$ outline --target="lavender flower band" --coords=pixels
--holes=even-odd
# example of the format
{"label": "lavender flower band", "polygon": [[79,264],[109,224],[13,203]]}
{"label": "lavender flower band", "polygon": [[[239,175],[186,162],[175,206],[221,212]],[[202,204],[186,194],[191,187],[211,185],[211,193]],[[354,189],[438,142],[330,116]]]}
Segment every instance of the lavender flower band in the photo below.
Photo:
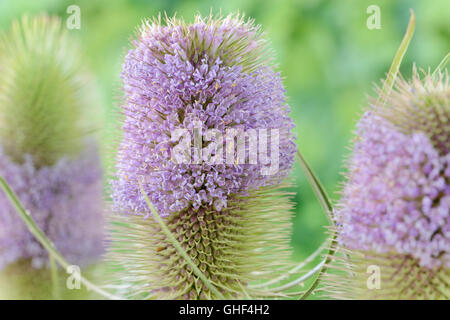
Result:
{"label": "lavender flower band", "polygon": [[[266,185],[277,183],[287,176],[293,164],[296,148],[292,131],[294,124],[290,118],[280,75],[266,64],[258,62],[263,53],[257,57],[253,54],[263,47],[257,29],[233,18],[229,18],[216,22],[198,20],[190,26],[146,24],[126,57],[122,73],[126,100],[123,109],[125,117],[123,128],[124,134],[119,152],[117,166],[117,180],[113,181],[113,192],[114,208],[116,212],[146,215],[148,208],[139,190],[139,181],[144,181],[143,187],[160,214],[164,216],[189,208],[198,209],[207,205],[219,211],[226,207],[231,195],[240,193]],[[212,137],[207,137],[208,130],[213,129],[225,136],[229,128],[245,132],[252,129],[279,130],[279,164],[275,175],[262,175],[262,170],[267,164],[261,162],[237,161],[233,163],[212,164],[207,162],[195,163],[178,163],[172,159],[179,140],[172,134],[178,130],[194,130],[199,124],[202,141],[210,141]],[[245,147],[247,161],[253,151]],[[270,151],[270,141],[267,145]]]}
{"label": "lavender flower band", "polygon": [[[0,175],[4,177],[16,193],[24,206],[30,213],[37,224],[53,243],[60,252],[71,262],[78,265],[84,265],[99,257],[103,250],[103,217],[102,198],[102,172],[97,151],[94,146],[89,146],[75,160],[64,157],[52,165],[36,168],[32,158],[27,156],[22,164],[13,162],[0,147]],[[31,263],[34,268],[41,268],[48,263],[48,254],[29,231],[4,194],[0,192],[0,259],[0,269],[21,259],[31,259]]]}

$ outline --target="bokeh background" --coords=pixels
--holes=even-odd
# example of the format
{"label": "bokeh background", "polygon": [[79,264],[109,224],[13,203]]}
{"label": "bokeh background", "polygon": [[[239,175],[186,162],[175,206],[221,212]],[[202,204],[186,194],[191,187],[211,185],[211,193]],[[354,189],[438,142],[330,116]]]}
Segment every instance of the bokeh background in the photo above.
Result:
{"label": "bokeh background", "polygon": [[[7,30],[13,20],[26,13],[31,15],[45,12],[60,16],[65,22],[69,15],[66,11],[69,5],[76,4],[81,8],[81,29],[69,31],[80,42],[84,52],[86,65],[91,71],[99,90],[104,112],[102,131],[104,141],[113,140],[118,126],[115,114],[121,97],[119,75],[123,58],[129,46],[129,41],[142,20],[166,12],[170,16],[175,13],[191,22],[196,12],[206,15],[210,12],[226,14],[239,11],[255,19],[257,24],[261,24],[275,51],[279,70],[284,77],[292,116],[295,121],[299,147],[324,184],[328,192],[335,201],[339,198],[339,191],[345,169],[344,161],[349,153],[354,126],[367,102],[367,96],[373,94],[373,85],[383,78],[388,69],[408,23],[410,7],[415,11],[417,21],[415,34],[401,68],[402,74],[409,76],[414,62],[420,67],[434,69],[450,49],[450,0],[400,0],[396,1],[358,0],[335,1],[317,0],[234,0],[212,1],[190,0],[84,0],[80,1],[42,0],[38,1],[20,0],[0,0],[0,30]],[[296,211],[292,241],[295,261],[309,255],[325,238],[325,228],[327,220],[298,165],[294,169]],[[369,16],[365,11],[369,5],[378,5],[381,10],[381,29],[369,30],[365,24]]]}

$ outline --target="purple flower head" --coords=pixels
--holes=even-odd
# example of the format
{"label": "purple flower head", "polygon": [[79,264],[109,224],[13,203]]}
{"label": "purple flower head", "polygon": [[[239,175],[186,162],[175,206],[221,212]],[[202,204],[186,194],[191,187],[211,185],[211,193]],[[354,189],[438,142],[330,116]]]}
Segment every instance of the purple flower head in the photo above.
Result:
{"label": "purple flower head", "polygon": [[450,115],[448,77],[441,75],[437,80],[428,75],[422,80],[415,74],[410,82],[400,80],[395,91],[387,97],[385,106],[377,105],[359,121],[357,133],[358,139],[354,147],[353,155],[349,163],[349,179],[345,186],[336,219],[341,226],[340,239],[347,248],[377,253],[400,254],[418,261],[419,265],[431,269],[442,267],[450,268],[450,160],[449,145],[450,130],[448,126]]}
{"label": "purple flower head", "polygon": [[[244,297],[244,286],[257,279],[270,278],[288,263],[291,204],[280,184],[292,167],[296,149],[292,132],[294,125],[290,119],[280,75],[274,71],[265,41],[257,27],[238,16],[217,19],[197,17],[193,25],[174,18],[167,19],[165,26],[158,20],[145,22],[125,59],[122,74],[125,94],[123,136],[118,155],[116,180],[112,181],[114,212],[130,214],[113,216],[114,235],[111,256],[121,272],[118,276],[129,290],[124,295],[169,299],[212,299],[220,297],[192,272],[192,268],[150,215],[150,211],[140,191],[140,184],[176,239],[202,273],[227,298]],[[269,291],[255,292],[250,288],[246,291],[261,297]]]}
{"label": "purple flower head", "polygon": [[[97,259],[103,250],[103,222],[102,194],[102,170],[95,146],[90,146],[75,159],[64,157],[51,166],[36,167],[31,156],[25,156],[24,163],[17,163],[0,148],[0,173],[16,193],[21,202],[37,224],[53,243],[62,255],[72,263],[79,265],[84,265]],[[0,261],[0,269],[22,259],[30,259],[33,268],[40,268],[48,264],[48,255],[46,251],[29,231],[14,209],[4,193],[0,193]]]}
{"label": "purple flower head", "polygon": [[[296,149],[291,131],[294,126],[293,122],[288,116],[289,108],[286,102],[280,75],[274,71],[267,53],[266,45],[258,29],[249,22],[230,16],[221,20],[204,20],[198,17],[192,26],[174,19],[165,27],[158,22],[144,24],[125,59],[122,75],[126,100],[122,110],[125,116],[123,127],[124,134],[117,160],[117,180],[113,182],[113,198],[116,211],[146,216],[149,211],[139,190],[138,180],[143,181],[144,188],[155,206],[163,216],[189,208],[213,207],[219,211],[227,207],[230,197],[265,185],[277,183],[287,175],[292,166]],[[207,145],[218,134],[222,136],[217,142],[224,142],[233,128],[239,135],[256,132],[259,144],[267,140],[267,150],[271,150],[272,143],[278,143],[279,162],[275,174],[264,175],[262,169],[271,165],[261,157],[252,163],[250,157],[258,151],[251,148],[249,140],[244,141],[245,153],[240,159],[237,155],[233,163],[226,162],[226,143],[220,151]],[[192,137],[186,141],[193,146],[186,149],[189,153],[188,161],[182,163],[174,162],[176,149],[180,147],[180,137],[176,135],[177,130],[186,130]],[[219,163],[207,162],[205,154],[208,149],[223,162]],[[195,153],[195,132],[200,136],[200,153]],[[215,130],[212,138],[208,136],[208,130]],[[272,139],[277,134],[278,141]],[[258,156],[262,153],[259,147]],[[266,136],[259,134],[266,132]]]}

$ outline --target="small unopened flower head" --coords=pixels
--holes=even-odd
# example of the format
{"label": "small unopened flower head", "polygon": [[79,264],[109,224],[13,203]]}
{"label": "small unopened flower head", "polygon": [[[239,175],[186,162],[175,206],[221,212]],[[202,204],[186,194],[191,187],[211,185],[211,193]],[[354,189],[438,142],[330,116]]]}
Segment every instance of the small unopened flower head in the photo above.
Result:
{"label": "small unopened flower head", "polygon": [[[125,95],[123,137],[117,158],[117,178],[113,183],[113,197],[115,212],[128,213],[138,217],[127,217],[125,221],[133,221],[133,226],[121,231],[129,234],[130,247],[142,246],[139,255],[116,255],[126,264],[125,268],[142,275],[147,282],[138,290],[153,294],[157,297],[188,298],[213,297],[202,285],[155,224],[139,187],[140,182],[148,196],[179,241],[190,254],[203,272],[231,296],[240,294],[252,277],[250,272],[269,269],[264,263],[282,264],[288,247],[290,203],[280,195],[279,185],[292,168],[296,148],[291,130],[294,126],[285,97],[280,75],[275,71],[267,44],[258,27],[238,16],[231,15],[225,18],[196,18],[192,25],[176,18],[168,18],[164,26],[159,19],[144,23],[125,59],[122,74]],[[252,149],[249,136],[240,142],[246,152],[238,153],[239,142],[231,146],[224,141],[233,128],[238,139],[255,132],[258,150]],[[267,157],[276,160],[276,170],[269,170],[273,162],[262,160],[263,148]],[[176,152],[183,140],[188,146],[181,155]],[[227,147],[235,157],[231,163],[226,161]],[[190,134],[187,138],[174,135],[181,130]],[[223,148],[209,148],[212,144],[219,145],[223,141]],[[266,248],[271,246],[270,255],[264,257]],[[253,155],[258,155],[258,162],[250,161]],[[214,156],[217,162],[208,161]]]}
{"label": "small unopened flower head", "polygon": [[[436,298],[449,297],[448,281],[450,273],[450,131],[449,123],[450,115],[448,74],[426,75],[422,80],[414,69],[412,80],[399,80],[394,91],[378,100],[386,103],[375,102],[358,123],[357,136],[349,166],[349,174],[336,215],[340,242],[345,249],[353,249],[357,280],[359,275],[361,290],[351,289],[364,297],[395,298]],[[362,266],[379,265],[383,274],[382,290],[369,291],[364,280],[370,277]]]}
{"label": "small unopened flower head", "polygon": [[[99,257],[103,247],[102,171],[96,143],[86,135],[87,126],[82,117],[87,105],[93,112],[95,108],[90,90],[83,84],[86,79],[79,57],[80,53],[73,39],[69,37],[58,18],[40,16],[33,18],[26,17],[13,23],[11,30],[0,35],[0,174],[9,184],[33,219],[59,250],[70,262],[80,265],[90,262]],[[0,269],[16,262],[24,262],[38,268],[48,264],[48,254],[27,228],[3,192],[0,192]]]}
{"label": "small unopened flower head", "polygon": [[89,106],[90,112],[95,115],[95,108],[90,103],[90,93],[84,86],[87,78],[83,72],[79,49],[73,39],[69,37],[59,18],[42,16],[32,18],[25,16],[20,20],[14,21],[9,31],[1,34],[0,39],[0,126],[0,141],[4,151],[16,161],[23,161],[26,154],[31,155],[36,166],[51,165],[64,155],[76,155],[82,147],[82,137],[86,131],[83,113]]}

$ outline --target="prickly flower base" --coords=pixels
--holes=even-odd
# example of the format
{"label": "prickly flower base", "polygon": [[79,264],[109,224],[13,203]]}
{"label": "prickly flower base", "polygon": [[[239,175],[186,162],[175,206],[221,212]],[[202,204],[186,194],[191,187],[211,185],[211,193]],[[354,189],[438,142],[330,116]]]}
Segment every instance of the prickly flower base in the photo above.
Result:
{"label": "prickly flower base", "polygon": [[[197,211],[187,209],[165,218],[165,222],[182,246],[209,281],[228,299],[252,297],[274,297],[269,291],[259,291],[246,288],[249,283],[256,280],[268,280],[278,275],[289,265],[289,247],[292,211],[292,202],[286,198],[288,194],[279,187],[265,187],[246,196],[236,197],[230,204],[227,210],[218,212],[210,208],[201,208]],[[114,241],[110,257],[115,265],[115,279],[126,279],[122,284],[130,287],[119,293],[128,297],[158,299],[217,299],[195,274],[166,237],[157,223],[152,217],[145,219],[138,216],[116,216],[111,233]]]}
{"label": "prickly flower base", "polygon": [[428,300],[443,299],[447,300],[450,296],[450,269],[443,267],[432,269],[422,267],[417,260],[412,257],[396,253],[387,253],[381,254],[347,249],[340,247],[337,254],[333,259],[331,266],[332,271],[325,275],[324,280],[325,285],[322,289],[327,297],[335,299],[392,300],[412,300],[421,299]]}

